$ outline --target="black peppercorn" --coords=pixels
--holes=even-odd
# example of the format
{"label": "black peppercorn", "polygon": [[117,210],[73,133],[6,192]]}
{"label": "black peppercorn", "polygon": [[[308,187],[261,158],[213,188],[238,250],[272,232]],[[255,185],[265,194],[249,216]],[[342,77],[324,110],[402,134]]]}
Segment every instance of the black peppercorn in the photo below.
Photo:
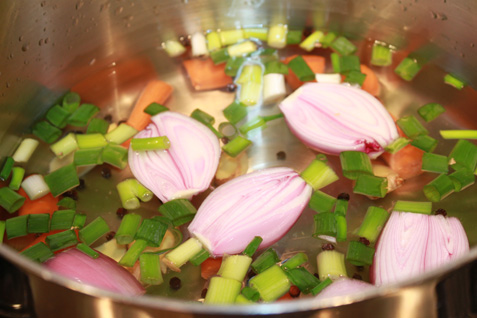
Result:
{"label": "black peppercorn", "polygon": [[172,277],[169,281],[170,288],[174,290],[179,290],[181,287],[181,282],[180,278],[176,277]]}
{"label": "black peppercorn", "polygon": [[348,193],[340,193],[337,198],[337,199],[349,201],[350,199],[350,197]]}
{"label": "black peppercorn", "polygon": [[325,251],[330,251],[335,249],[336,248],[332,245],[334,244],[328,243],[322,245],[322,250]]}
{"label": "black peppercorn", "polygon": [[111,177],[111,170],[109,168],[105,167],[101,170],[101,174],[103,178],[108,179]]}
{"label": "black peppercorn", "polygon": [[290,288],[289,293],[292,298],[296,298],[300,296],[300,290],[297,286],[293,285]]}
{"label": "black peppercorn", "polygon": [[280,151],[276,153],[276,156],[277,160],[286,160],[286,153],[284,151]]}
{"label": "black peppercorn", "polygon": [[129,212],[126,209],[122,208],[118,208],[118,210],[116,212],[117,216],[121,219]]}

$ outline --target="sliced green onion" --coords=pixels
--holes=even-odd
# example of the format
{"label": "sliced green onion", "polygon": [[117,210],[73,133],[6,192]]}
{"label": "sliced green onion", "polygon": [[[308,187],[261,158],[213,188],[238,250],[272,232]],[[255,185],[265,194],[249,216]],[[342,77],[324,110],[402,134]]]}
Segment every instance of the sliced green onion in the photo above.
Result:
{"label": "sliced green onion", "polygon": [[215,65],[223,63],[229,60],[230,56],[229,56],[227,48],[223,48],[211,52],[210,55],[211,58]]}
{"label": "sliced green onion", "polygon": [[320,41],[322,48],[328,48],[335,39],[336,39],[337,35],[333,32],[328,32]]}
{"label": "sliced green onion", "polygon": [[244,31],[241,29],[237,29],[233,30],[221,30],[219,34],[222,45],[229,45],[234,44],[244,39],[245,37]]}
{"label": "sliced green onion", "polygon": [[459,90],[461,90],[465,85],[465,83],[464,82],[453,75],[449,74],[446,74],[444,78],[444,83],[448,84],[454,87]]}
{"label": "sliced green onion", "polygon": [[282,74],[287,75],[289,71],[288,70],[288,66],[285,64],[281,62],[276,60],[273,60],[266,63],[265,64],[265,68],[264,75],[271,74]]}
{"label": "sliced green onion", "polygon": [[278,265],[274,265],[250,279],[249,284],[250,286],[258,291],[262,300],[267,302],[276,300],[289,291],[290,286],[290,282],[288,277],[282,269]]}
{"label": "sliced green onion", "polygon": [[58,233],[47,236],[45,240],[46,243],[53,252],[75,245],[78,243],[76,233],[72,230],[67,230]]}
{"label": "sliced green onion", "polygon": [[236,280],[222,277],[212,277],[208,288],[204,303],[209,304],[233,304],[240,292],[240,289],[242,284]]}
{"label": "sliced green onion", "polygon": [[50,146],[50,148],[57,157],[61,159],[62,158],[78,149],[78,145],[77,140],[75,134],[71,133],[69,133],[69,134]]}
{"label": "sliced green onion", "polygon": [[162,44],[164,49],[170,57],[176,57],[182,55],[186,50],[186,48],[179,42],[175,40],[168,40]]}
{"label": "sliced green onion", "polygon": [[229,142],[222,147],[222,149],[225,153],[234,158],[238,156],[238,155],[252,144],[252,141],[249,140],[240,136],[237,136]]}
{"label": "sliced green onion", "polygon": [[427,122],[429,122],[435,119],[443,113],[445,112],[445,108],[440,104],[436,103],[429,103],[420,107],[418,110],[419,115]]}
{"label": "sliced green onion", "polygon": [[191,117],[197,120],[209,128],[218,138],[222,138],[223,136],[212,126],[215,122],[215,118],[214,117],[199,109],[195,109],[191,114],[190,117]]}
{"label": "sliced green onion", "polygon": [[322,155],[317,155],[316,157],[304,171],[300,175],[315,191],[324,187],[338,180],[339,178],[333,170],[327,163],[326,156]]}
{"label": "sliced green onion", "polygon": [[254,255],[263,240],[261,237],[257,236],[247,245],[248,246],[244,249],[243,254],[248,256],[251,257]]}
{"label": "sliced green onion", "polygon": [[349,243],[346,258],[351,264],[358,266],[370,265],[373,263],[373,259],[375,251],[375,249],[357,241],[353,241]]}
{"label": "sliced green onion", "polygon": [[466,169],[460,169],[449,175],[450,179],[453,181],[454,185],[454,192],[458,192],[474,184],[475,182],[475,176],[473,172]]}
{"label": "sliced green onion", "polygon": [[333,281],[328,277],[329,278],[327,278],[321,282],[315,287],[311,290],[311,294],[314,296],[315,296],[321,292],[321,291],[327,287],[332,284]]}
{"label": "sliced green onion", "polygon": [[267,43],[270,47],[279,49],[285,47],[287,43],[287,25],[281,24],[274,24],[276,25],[272,25],[269,29]]}
{"label": "sliced green onion", "polygon": [[397,153],[400,150],[406,146],[410,143],[411,143],[411,140],[404,137],[399,137],[385,147],[385,150],[390,153],[393,154]]}
{"label": "sliced green onion", "polygon": [[202,250],[190,259],[190,263],[195,266],[198,266],[210,257],[210,253],[207,250],[203,249]]}
{"label": "sliced green onion", "polygon": [[316,238],[318,238],[323,235],[327,236],[336,237],[336,219],[334,213],[328,212],[324,212],[314,215],[314,221],[315,227],[314,232],[312,236]]}
{"label": "sliced green onion", "polygon": [[325,193],[321,191],[318,190],[313,193],[309,202],[309,207],[313,210],[319,213],[327,212],[331,212],[335,204],[337,199],[336,198]]}
{"label": "sliced green onion", "polygon": [[306,51],[310,52],[311,51],[314,49],[316,44],[320,42],[320,40],[324,37],[324,33],[321,31],[315,31],[309,35],[306,39],[301,42],[299,46]]}
{"label": "sliced green onion", "polygon": [[12,177],[9,186],[11,189],[16,191],[19,190],[21,183],[22,183],[25,172],[25,169],[21,167],[13,167],[12,170]]}
{"label": "sliced green onion", "polygon": [[110,143],[103,149],[101,158],[103,162],[114,166],[120,169],[124,169],[127,165],[128,161],[128,149],[116,144]]}
{"label": "sliced green onion", "polygon": [[78,146],[80,149],[99,148],[105,147],[108,143],[103,135],[98,133],[94,133],[96,134],[80,134],[76,136],[76,141],[77,139]]}
{"label": "sliced green onion", "polygon": [[162,274],[160,268],[160,260],[158,254],[150,253],[144,253],[139,256],[140,272],[140,280],[143,284],[154,285],[159,285],[163,283],[163,279]]}
{"label": "sliced green onion", "polygon": [[249,82],[242,84],[240,89],[239,100],[240,102],[247,106],[252,106],[257,104],[260,99],[260,98],[262,91],[262,84],[260,84],[252,82]]}
{"label": "sliced green onion", "polygon": [[403,79],[407,81],[411,81],[417,74],[420,70],[421,66],[416,59],[413,59],[409,57],[406,57],[406,58],[402,60],[400,64],[396,67],[395,72],[398,75]]}
{"label": "sliced green onion", "polygon": [[448,156],[450,164],[453,169],[457,170],[463,168],[473,171],[475,170],[477,163],[477,146],[470,142],[466,140],[458,140],[456,144]]}
{"label": "sliced green onion", "polygon": [[79,229],[83,228],[86,222],[86,214],[76,213],[72,224],[72,228]]}
{"label": "sliced green onion", "polygon": [[298,78],[299,80],[304,82],[307,81],[313,81],[315,78],[315,74],[308,65],[305,61],[302,56],[297,56],[288,63],[289,67]]}
{"label": "sliced green onion", "polygon": [[41,263],[54,256],[53,252],[51,250],[45,243],[41,242],[38,243],[32,246],[21,252],[21,254],[33,260]]}
{"label": "sliced green onion", "polygon": [[69,209],[75,210],[76,208],[76,201],[73,199],[69,197],[63,197],[57,204],[57,206],[62,207]]}
{"label": "sliced green onion", "polygon": [[87,134],[106,134],[108,130],[109,124],[107,121],[99,118],[92,118],[90,122],[86,131]]}
{"label": "sliced green onion", "polygon": [[268,28],[247,28],[243,29],[245,39],[246,38],[254,38],[258,39],[262,41],[266,41],[268,37]]}
{"label": "sliced green onion", "polygon": [[80,183],[74,164],[70,164],[60,168],[52,172],[44,177],[44,179],[50,190],[53,196],[57,196],[73,188],[78,186]]}
{"label": "sliced green onion", "polygon": [[219,34],[217,32],[213,31],[206,34],[207,43],[207,47],[210,52],[214,51],[221,48],[222,46]]}
{"label": "sliced green onion", "polygon": [[64,108],[58,105],[55,105],[49,109],[45,117],[52,124],[57,127],[61,129],[67,126],[67,120],[70,115],[70,112]]}
{"label": "sliced green onion", "polygon": [[152,116],[156,115],[162,112],[170,110],[168,108],[160,104],[154,102],[152,103],[144,109],[144,112]]}
{"label": "sliced green onion", "polygon": [[228,59],[225,68],[225,74],[229,76],[235,77],[237,75],[238,71],[242,65],[245,61],[245,58],[243,57],[233,57]]}
{"label": "sliced green onion", "polygon": [[416,117],[415,117],[411,115],[410,116],[406,116],[399,119],[396,122],[398,125],[408,137],[413,139],[414,138],[420,135],[426,135],[429,133],[427,129],[418,121]]}
{"label": "sliced green onion", "polygon": [[68,119],[67,122],[71,125],[77,127],[82,127],[87,126],[87,125],[92,118],[93,117],[100,111],[98,107],[92,104],[82,104],[78,109],[74,111]]}
{"label": "sliced green onion", "polygon": [[54,212],[51,218],[50,229],[53,230],[62,230],[69,229],[73,226],[72,225],[75,215],[75,211],[73,210],[59,210]]}
{"label": "sliced green onion", "polygon": [[247,113],[247,106],[237,101],[234,101],[233,103],[226,107],[223,111],[223,113],[225,117],[230,123],[234,125],[241,121],[242,119],[246,117]]}
{"label": "sliced green onion", "polygon": [[61,130],[55,127],[49,123],[45,121],[42,121],[37,123],[33,126],[32,133],[40,139],[49,144],[54,142],[55,141],[61,136],[62,132]]}
{"label": "sliced green onion", "polygon": [[477,139],[477,130],[440,130],[440,135],[445,139]]}
{"label": "sliced green onion", "polygon": [[241,282],[243,281],[247,273],[252,262],[252,258],[246,255],[228,255],[223,258],[221,265],[217,274],[222,277],[227,278],[233,279]]}
{"label": "sliced green onion", "polygon": [[24,138],[26,139],[23,139],[19,146],[16,150],[12,157],[13,157],[14,161],[18,163],[24,163],[28,162],[31,157],[33,153],[36,149],[39,143],[36,139],[28,138]]}
{"label": "sliced green onion", "polygon": [[143,221],[137,230],[135,237],[137,241],[137,239],[141,239],[147,241],[148,246],[156,247],[160,246],[168,227],[168,225],[162,222],[151,219],[144,219]]}
{"label": "sliced green onion", "polygon": [[347,225],[345,216],[341,215],[335,213],[336,227],[336,238],[337,242],[342,242],[346,241],[347,237]]}
{"label": "sliced green onion", "polygon": [[301,292],[305,294],[309,294],[313,288],[317,286],[320,282],[320,280],[301,266],[300,268],[295,268],[287,270],[285,272],[289,279],[291,283],[299,288]]}
{"label": "sliced green onion", "polygon": [[340,68],[341,64],[341,60],[340,56],[336,53],[331,53],[330,57],[332,64],[333,69],[335,73],[341,73],[341,69]]}
{"label": "sliced green onion", "polygon": [[251,82],[259,84],[263,83],[262,82],[262,68],[260,65],[256,64],[248,64],[244,66],[243,67],[240,74],[240,75],[236,81],[237,84],[245,84]]}
{"label": "sliced green onion", "polygon": [[425,214],[431,214],[432,210],[432,202],[405,201],[399,200],[398,200],[395,204],[393,211],[405,212],[409,212]]}
{"label": "sliced green onion", "polygon": [[441,174],[436,178],[431,181],[431,182],[424,186],[423,190],[426,197],[429,201],[434,202],[439,202],[453,192],[454,192],[454,184],[451,178],[445,174]]}
{"label": "sliced green onion", "polygon": [[302,265],[308,261],[308,255],[302,252],[299,252],[285,262],[282,266],[285,270],[292,269],[296,268]]}
{"label": "sliced green onion", "polygon": [[185,199],[175,199],[165,203],[159,207],[159,212],[172,221],[174,226],[179,226],[191,221],[194,217],[197,211],[195,207],[191,204],[189,200]]}
{"label": "sliced green onion", "polygon": [[71,113],[75,112],[78,108],[81,102],[80,95],[74,92],[69,92],[63,97],[62,106],[62,107],[70,113]]}
{"label": "sliced green onion", "polygon": [[438,141],[435,139],[427,135],[421,135],[416,137],[411,141],[411,145],[424,151],[428,152],[432,152],[436,148]]}
{"label": "sliced green onion", "polygon": [[10,213],[13,213],[19,209],[24,203],[26,199],[18,193],[7,187],[3,187],[1,188],[0,189],[0,206],[1,206]]}
{"label": "sliced green onion", "polygon": [[102,156],[103,148],[91,148],[87,149],[81,149],[77,150],[74,154],[74,162],[75,166],[80,167],[78,166],[98,165],[103,163]]}
{"label": "sliced green onion", "polygon": [[301,30],[288,30],[286,39],[286,43],[290,45],[293,45],[301,43],[303,35],[303,31]]}
{"label": "sliced green onion", "polygon": [[[374,243],[379,235],[386,222],[389,215],[387,211],[382,208],[377,207],[373,206],[370,206],[367,211],[365,216],[357,232],[357,236],[366,238],[370,243]],[[400,202],[405,202],[403,201],[397,201]]]}
{"label": "sliced green onion", "polygon": [[345,74],[346,74],[351,71],[356,71],[360,72],[360,60],[358,56],[354,55],[351,55],[347,56],[341,56],[340,59],[340,73]]}
{"label": "sliced green onion", "polygon": [[346,82],[352,84],[357,84],[361,86],[362,86],[367,75],[358,71],[351,71],[349,72],[348,72],[344,80],[344,82]]}
{"label": "sliced green onion", "polygon": [[27,235],[28,233],[28,219],[29,215],[23,215],[7,219],[6,222],[5,227],[6,225],[6,230],[7,238],[10,239]]}
{"label": "sliced green onion", "polygon": [[317,258],[318,272],[320,280],[322,281],[329,277],[329,278],[333,280],[342,277],[347,277],[346,267],[344,261],[344,254],[338,252],[334,250],[329,251],[323,251],[318,254]]}
{"label": "sliced green onion", "polygon": [[83,243],[78,243],[76,246],[77,249],[90,257],[94,259],[96,259],[99,257],[99,253],[90,247],[86,245]]}
{"label": "sliced green onion", "polygon": [[239,57],[256,51],[257,50],[257,46],[254,42],[250,41],[244,41],[239,43],[232,45],[227,48],[228,54],[231,57]]}
{"label": "sliced green onion", "polygon": [[168,149],[170,146],[170,142],[167,136],[158,136],[160,137],[142,138],[133,138],[131,142],[131,146],[134,151],[142,151],[157,150]]}
{"label": "sliced green onion", "polygon": [[0,244],[4,243],[3,242],[5,231],[6,226],[6,222],[4,221],[0,221]]}
{"label": "sliced green onion", "polygon": [[448,158],[445,156],[426,152],[423,154],[422,161],[422,170],[424,171],[440,173],[447,173],[448,171]]}
{"label": "sliced green onion", "polygon": [[388,183],[387,178],[373,176],[371,175],[360,174],[356,180],[356,183],[353,189],[353,192],[356,193],[374,197],[382,198],[386,195]]}
{"label": "sliced green onion", "polygon": [[117,243],[123,245],[132,243],[140,224],[141,224],[142,218],[139,214],[129,213],[124,216],[118,229],[115,236]]}
{"label": "sliced green onion", "polygon": [[[237,298],[235,298],[235,304],[242,305],[251,304],[255,303],[254,302],[248,299],[243,295],[238,293]],[[259,293],[259,297],[260,299],[260,295]],[[257,293],[258,295],[258,292]]]}
{"label": "sliced green onion", "polygon": [[229,139],[233,139],[234,138],[238,135],[238,131],[236,127],[232,124],[229,122],[223,122],[219,124],[218,131],[225,137]]}
{"label": "sliced green onion", "polygon": [[390,48],[390,47],[375,42],[372,49],[371,61],[369,62],[373,65],[378,66],[388,66],[392,64],[392,52]]}
{"label": "sliced green onion", "polygon": [[261,117],[259,116],[247,122],[241,126],[240,125],[239,131],[243,134],[245,135],[246,134],[250,131],[257,128],[265,128],[266,124],[265,120]]}
{"label": "sliced green onion", "polygon": [[343,173],[344,176],[349,179],[356,180],[359,175],[363,174],[372,175],[373,173],[371,162],[368,155],[365,153],[357,151],[344,151],[340,153],[340,160]]}
{"label": "sliced green onion", "polygon": [[247,299],[253,302],[257,302],[260,298],[260,296],[259,292],[255,289],[247,286],[242,289],[241,294],[242,295]]}
{"label": "sliced green onion", "polygon": [[105,234],[109,232],[110,228],[106,222],[102,217],[97,217],[97,218],[84,227],[78,231],[78,236],[80,240],[85,244],[89,246]]}
{"label": "sliced green onion", "polygon": [[121,144],[126,141],[130,138],[134,136],[138,131],[134,128],[124,123],[122,123],[113,130],[105,135],[106,140],[111,143],[120,144]]}
{"label": "sliced green onion", "polygon": [[263,272],[269,268],[273,266],[280,261],[280,260],[276,252],[276,251],[271,248],[270,248],[265,251],[252,262],[251,266],[253,271],[258,274]]}
{"label": "sliced green onion", "polygon": [[124,254],[118,263],[122,266],[129,267],[133,267],[136,262],[139,258],[144,249],[147,247],[147,242],[144,240],[139,239],[134,242],[132,246],[131,245],[125,254]]}
{"label": "sliced green onion", "polygon": [[272,48],[261,48],[256,52],[251,55],[252,56],[256,56],[257,52],[258,54],[258,56],[262,57],[262,62],[265,62],[270,60],[270,57],[272,60],[276,60],[278,58],[278,54],[276,49]]}
{"label": "sliced green onion", "polygon": [[21,188],[25,191],[28,196],[30,200],[35,200],[40,198],[44,196],[50,192],[49,188],[45,181],[44,180],[43,176],[39,174],[33,174],[24,179],[21,185]]}
{"label": "sliced green onion", "polygon": [[350,55],[356,52],[357,48],[356,46],[343,36],[341,36],[337,38],[330,44],[330,46],[333,50],[341,55]]}
{"label": "sliced green onion", "polygon": [[202,245],[196,238],[191,238],[186,241],[173,250],[166,254],[165,258],[174,268],[179,268],[196,255],[203,249]]}
{"label": "sliced green onion", "polygon": [[0,172],[0,180],[3,181],[7,180],[9,177],[11,173],[14,163],[14,159],[11,157],[7,157]]}

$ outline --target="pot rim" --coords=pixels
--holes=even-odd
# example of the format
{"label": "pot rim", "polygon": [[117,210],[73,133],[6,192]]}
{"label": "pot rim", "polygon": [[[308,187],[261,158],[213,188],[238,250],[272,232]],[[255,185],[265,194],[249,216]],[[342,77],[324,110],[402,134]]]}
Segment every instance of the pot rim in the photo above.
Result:
{"label": "pot rim", "polygon": [[237,315],[268,314],[276,314],[306,311],[336,307],[380,297],[385,297],[405,288],[411,288],[423,284],[437,284],[439,278],[446,275],[477,258],[477,247],[473,248],[465,255],[440,267],[410,279],[369,290],[349,296],[341,296],[320,300],[312,298],[301,299],[285,302],[279,302],[267,304],[235,305],[210,305],[189,301],[184,301],[166,297],[146,295],[135,297],[126,296],[81,283],[60,275],[37,263],[23,256],[9,246],[2,244],[0,248],[0,255],[17,265],[25,271],[49,282],[55,283],[68,289],[94,297],[105,298],[114,302],[155,309],[160,309],[164,311],[204,314],[220,314],[224,315],[231,314]]}

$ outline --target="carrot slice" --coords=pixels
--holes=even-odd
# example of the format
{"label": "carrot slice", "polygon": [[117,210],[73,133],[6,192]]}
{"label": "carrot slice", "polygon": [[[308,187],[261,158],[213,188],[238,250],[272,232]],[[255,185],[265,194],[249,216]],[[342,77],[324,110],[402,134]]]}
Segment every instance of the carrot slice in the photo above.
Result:
{"label": "carrot slice", "polygon": [[283,301],[292,300],[293,298],[290,294],[290,292],[288,292],[286,293],[278,299],[276,300],[279,301]]}
{"label": "carrot slice", "polygon": [[18,193],[26,198],[25,202],[18,212],[18,215],[36,214],[47,213],[51,214],[59,208],[57,205],[58,201],[58,198],[56,198],[50,193],[38,199],[34,200],[30,200],[28,196],[24,190],[21,187]]}
{"label": "carrot slice", "polygon": [[[325,69],[325,58],[321,56],[313,55],[301,55],[307,64],[314,73],[323,73]],[[300,81],[296,75],[289,69],[289,73],[285,77],[286,81],[293,90],[295,90],[305,83]],[[293,59],[299,55],[292,55],[283,60],[284,63],[287,64]],[[313,81],[316,82],[316,80]]]}
{"label": "carrot slice", "polygon": [[209,90],[224,87],[232,82],[232,77],[225,75],[225,62],[216,66],[210,58],[205,60],[199,59],[190,59],[183,62],[183,66],[184,66],[191,82],[191,83],[195,90]]}
{"label": "carrot slice", "polygon": [[126,123],[131,126],[138,130],[143,130],[150,122],[150,115],[144,112],[144,109],[152,103],[155,102],[163,105],[172,93],[173,89],[170,85],[162,81],[158,80],[154,80],[149,82],[142,92],[135,105]]}
{"label": "carrot slice", "polygon": [[378,96],[380,92],[380,85],[377,77],[373,70],[372,70],[368,67],[365,65],[361,65],[360,67],[361,73],[366,74],[366,77],[361,88],[374,96]]}
{"label": "carrot slice", "polygon": [[222,258],[209,258],[202,262],[201,265],[201,277],[206,280],[207,280],[216,275],[220,268],[222,262]]}
{"label": "carrot slice", "polygon": [[392,154],[385,152],[382,156],[392,170],[396,171],[400,177],[404,179],[408,179],[416,176],[422,173],[422,159],[424,151],[421,150],[411,145],[407,145],[396,153]]}

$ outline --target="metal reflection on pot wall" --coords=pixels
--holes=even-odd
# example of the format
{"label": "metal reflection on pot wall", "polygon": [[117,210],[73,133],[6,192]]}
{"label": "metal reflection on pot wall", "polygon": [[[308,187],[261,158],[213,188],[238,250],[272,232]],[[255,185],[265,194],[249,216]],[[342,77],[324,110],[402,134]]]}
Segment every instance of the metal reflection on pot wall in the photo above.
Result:
{"label": "metal reflection on pot wall", "polygon": [[[207,29],[232,29],[238,26],[265,25],[285,17],[291,27],[307,26],[343,32],[350,38],[364,41],[377,39],[393,45],[402,52],[421,51],[426,58],[432,57],[430,64],[438,65],[446,71],[458,74],[475,88],[477,63],[471,31],[477,26],[472,14],[477,8],[476,4],[468,1],[450,2],[417,1],[399,2],[377,1],[204,1],[48,1],[12,1],[0,1],[0,124],[1,158],[12,152],[24,132],[68,89],[73,86],[91,94],[87,99],[101,96],[100,103],[118,121],[126,117],[128,108],[142,86],[157,73],[178,87],[188,87],[179,69],[162,51],[161,42]],[[72,317],[116,315],[156,316],[174,313],[178,316],[236,315],[281,314],[300,317],[369,314],[434,317],[437,306],[434,285],[444,279],[449,271],[457,269],[476,256],[475,249],[459,265],[453,264],[441,270],[392,289],[383,289],[351,299],[340,299],[327,303],[300,300],[295,303],[275,304],[252,308],[213,308],[161,298],[126,299],[56,277],[21,258],[7,247],[1,246],[0,253],[28,273],[32,287],[36,313],[40,317],[48,317],[63,312]],[[467,101],[475,97],[470,91],[458,96],[451,90],[436,92],[428,85],[439,72],[431,65],[413,85],[395,93],[393,83],[385,80],[390,109],[399,115],[410,111],[402,105],[424,100],[424,96],[433,96],[459,107],[460,111],[448,110],[453,121],[468,127],[476,127],[477,119],[464,115],[471,112],[473,105]],[[186,114],[198,107],[206,109],[231,102],[230,94],[218,91],[200,95],[192,91],[173,95],[171,103]],[[304,167],[313,154],[277,128],[276,138],[286,142],[287,158],[297,170]],[[274,160],[268,153],[251,153],[250,166],[255,169],[265,166]],[[106,207],[109,199],[88,191],[95,204],[90,209],[93,216]],[[475,201],[462,193],[443,205],[464,207],[464,202],[475,208]],[[463,223],[470,228],[477,220],[462,210]],[[266,139],[262,144],[276,147],[277,143]],[[38,170],[47,171],[47,162],[41,162]],[[468,238],[475,245],[477,234],[471,233]],[[320,307],[348,304],[331,310]],[[90,180],[101,188],[101,178]],[[413,188],[403,188],[411,197]],[[117,225],[118,221],[112,217],[108,221]],[[78,306],[65,306],[73,300]],[[55,297],[56,306],[52,306],[51,297]]]}

